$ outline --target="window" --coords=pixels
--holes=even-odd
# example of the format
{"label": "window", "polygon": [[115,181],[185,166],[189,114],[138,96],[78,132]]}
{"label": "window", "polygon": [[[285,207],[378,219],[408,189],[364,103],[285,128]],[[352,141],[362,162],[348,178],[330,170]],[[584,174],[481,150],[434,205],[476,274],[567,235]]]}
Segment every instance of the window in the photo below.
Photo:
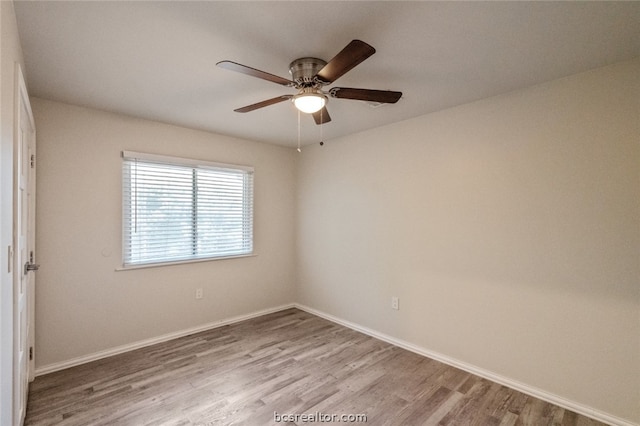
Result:
{"label": "window", "polygon": [[124,151],[123,157],[123,267],[250,255],[253,250],[253,168]]}

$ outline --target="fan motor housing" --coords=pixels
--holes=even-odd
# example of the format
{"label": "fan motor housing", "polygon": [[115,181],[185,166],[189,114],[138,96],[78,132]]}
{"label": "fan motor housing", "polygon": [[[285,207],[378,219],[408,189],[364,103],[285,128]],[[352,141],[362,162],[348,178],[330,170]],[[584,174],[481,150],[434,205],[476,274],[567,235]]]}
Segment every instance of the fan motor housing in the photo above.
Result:
{"label": "fan motor housing", "polygon": [[296,86],[296,88],[314,87],[320,84],[315,77],[318,72],[328,63],[321,59],[309,57],[295,59],[289,66],[289,71]]}

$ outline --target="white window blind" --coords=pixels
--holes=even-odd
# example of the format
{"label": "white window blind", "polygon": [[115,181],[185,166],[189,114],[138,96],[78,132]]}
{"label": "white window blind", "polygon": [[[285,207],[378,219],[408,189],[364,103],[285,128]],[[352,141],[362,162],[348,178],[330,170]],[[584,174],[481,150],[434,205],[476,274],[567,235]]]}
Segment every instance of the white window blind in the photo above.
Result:
{"label": "white window blind", "polygon": [[123,156],[123,263],[125,267],[130,266],[248,255],[253,252],[253,168],[124,151]]}

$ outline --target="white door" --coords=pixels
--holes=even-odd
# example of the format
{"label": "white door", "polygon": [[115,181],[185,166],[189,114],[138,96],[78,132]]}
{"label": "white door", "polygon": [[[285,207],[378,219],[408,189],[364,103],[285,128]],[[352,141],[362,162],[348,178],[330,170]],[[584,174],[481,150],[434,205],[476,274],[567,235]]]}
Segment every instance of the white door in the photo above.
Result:
{"label": "white door", "polygon": [[16,249],[14,276],[14,376],[13,386],[14,408],[14,424],[22,425],[26,413],[28,384],[33,377],[34,304],[33,299],[35,281],[34,272],[37,268],[34,257],[35,193],[35,127],[27,93],[20,67],[16,66],[16,119],[14,179],[15,184],[14,199],[14,242]]}

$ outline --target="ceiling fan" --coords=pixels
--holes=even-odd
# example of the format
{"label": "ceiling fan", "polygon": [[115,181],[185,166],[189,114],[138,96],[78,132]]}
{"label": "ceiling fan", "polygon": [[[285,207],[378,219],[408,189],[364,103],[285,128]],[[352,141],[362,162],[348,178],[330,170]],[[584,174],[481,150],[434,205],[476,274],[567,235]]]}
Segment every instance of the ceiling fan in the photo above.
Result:
{"label": "ceiling fan", "polygon": [[347,46],[328,62],[318,58],[306,57],[294,60],[289,66],[289,71],[292,76],[291,80],[234,62],[226,60],[216,63],[219,67],[269,81],[283,86],[292,87],[298,90],[297,95],[283,95],[233,110],[237,112],[244,113],[275,104],[288,100],[292,100],[295,106],[302,112],[312,114],[315,121],[318,125],[332,121],[325,105],[329,97],[341,99],[349,99],[381,103],[395,103],[402,97],[402,92],[353,88],[335,87],[326,91],[322,88],[330,84],[375,53],[375,48],[362,41],[353,39]]}

